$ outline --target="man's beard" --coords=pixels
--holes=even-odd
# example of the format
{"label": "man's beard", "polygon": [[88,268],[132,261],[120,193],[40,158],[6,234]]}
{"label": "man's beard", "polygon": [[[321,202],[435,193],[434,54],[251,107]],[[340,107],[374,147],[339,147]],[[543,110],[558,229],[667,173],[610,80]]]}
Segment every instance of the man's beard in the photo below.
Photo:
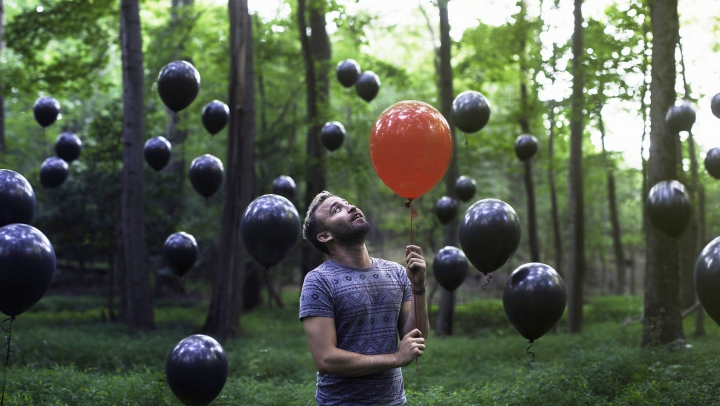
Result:
{"label": "man's beard", "polygon": [[369,222],[365,221],[360,224],[339,223],[330,228],[329,230],[333,235],[338,244],[339,245],[347,248],[360,246],[360,245],[364,244],[365,238],[370,229]]}

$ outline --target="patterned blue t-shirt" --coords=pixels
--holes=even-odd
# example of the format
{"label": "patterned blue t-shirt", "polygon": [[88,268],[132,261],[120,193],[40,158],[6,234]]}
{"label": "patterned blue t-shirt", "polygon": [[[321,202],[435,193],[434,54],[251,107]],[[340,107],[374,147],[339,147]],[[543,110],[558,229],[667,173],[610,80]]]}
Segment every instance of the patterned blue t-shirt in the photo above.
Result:
{"label": "patterned blue t-shirt", "polygon": [[[332,260],[327,261],[306,275],[300,299],[300,319],[311,316],[334,318],[338,348],[366,355],[395,353],[398,349],[398,326],[401,304],[412,299],[412,287],[404,267],[397,263],[371,257],[373,265],[369,268],[353,268],[342,265]],[[331,374],[317,374],[317,384],[316,399],[319,406],[342,405],[406,405],[406,400],[400,367],[382,372],[358,377],[347,377]]]}

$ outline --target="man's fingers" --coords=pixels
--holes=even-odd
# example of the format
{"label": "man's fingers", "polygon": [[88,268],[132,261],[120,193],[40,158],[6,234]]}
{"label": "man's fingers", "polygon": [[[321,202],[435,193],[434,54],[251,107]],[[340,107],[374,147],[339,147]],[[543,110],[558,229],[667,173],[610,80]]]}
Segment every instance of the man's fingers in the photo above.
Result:
{"label": "man's fingers", "polygon": [[420,330],[416,328],[417,329],[414,329],[407,334],[406,337],[414,338],[418,337],[422,337],[422,334]]}

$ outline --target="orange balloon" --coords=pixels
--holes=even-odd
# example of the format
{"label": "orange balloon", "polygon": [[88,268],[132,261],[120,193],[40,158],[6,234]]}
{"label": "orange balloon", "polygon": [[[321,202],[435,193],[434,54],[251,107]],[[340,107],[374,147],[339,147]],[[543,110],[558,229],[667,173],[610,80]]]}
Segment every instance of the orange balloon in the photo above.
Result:
{"label": "orange balloon", "polygon": [[440,112],[429,104],[418,101],[402,101],[389,107],[378,117],[371,131],[369,145],[372,164],[378,175],[389,188],[402,197],[411,200],[424,195],[440,182],[448,168],[452,155],[452,136],[448,123]]}

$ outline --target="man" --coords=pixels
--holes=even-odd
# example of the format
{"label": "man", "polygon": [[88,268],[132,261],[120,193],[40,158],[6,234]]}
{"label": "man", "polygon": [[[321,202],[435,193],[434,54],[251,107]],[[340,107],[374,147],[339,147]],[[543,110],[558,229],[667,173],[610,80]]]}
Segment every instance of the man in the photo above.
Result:
{"label": "man", "polygon": [[[406,405],[406,400],[401,369],[423,354],[429,327],[425,297],[426,264],[419,247],[411,245],[406,248],[407,269],[397,263],[370,257],[364,242],[369,226],[362,212],[342,198],[325,191],[316,196],[308,209],[303,228],[303,237],[332,258],[307,274],[303,286],[300,301],[300,318],[318,371],[316,398],[318,405]],[[416,303],[413,303],[413,292],[410,278],[414,279]]]}

